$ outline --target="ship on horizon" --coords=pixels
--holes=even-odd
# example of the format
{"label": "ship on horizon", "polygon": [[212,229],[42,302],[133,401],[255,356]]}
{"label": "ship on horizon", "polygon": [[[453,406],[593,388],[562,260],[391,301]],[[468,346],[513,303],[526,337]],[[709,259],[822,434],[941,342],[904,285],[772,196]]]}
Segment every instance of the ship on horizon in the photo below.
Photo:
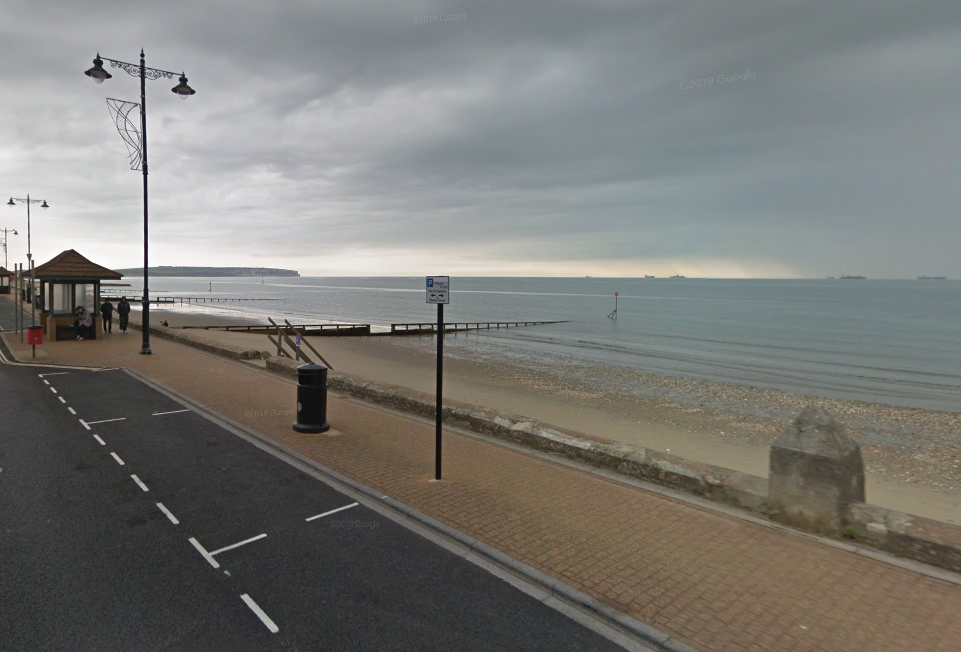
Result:
{"label": "ship on horizon", "polygon": [[918,276],[917,279],[920,280],[947,280],[947,277],[941,276]]}
{"label": "ship on horizon", "polygon": [[866,280],[867,277],[863,276],[842,275],[840,278],[842,280]]}

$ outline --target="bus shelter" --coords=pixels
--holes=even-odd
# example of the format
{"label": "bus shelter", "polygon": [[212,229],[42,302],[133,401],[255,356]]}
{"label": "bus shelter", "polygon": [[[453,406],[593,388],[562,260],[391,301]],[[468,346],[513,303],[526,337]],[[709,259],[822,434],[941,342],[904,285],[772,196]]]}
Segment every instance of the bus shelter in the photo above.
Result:
{"label": "bus shelter", "polygon": [[49,261],[35,268],[34,275],[40,286],[40,323],[45,329],[48,341],[76,337],[72,324],[76,319],[76,307],[83,306],[94,318],[94,334],[102,327],[98,318],[100,314],[100,288],[102,280],[119,280],[123,275],[94,263],[72,249],[63,252]]}

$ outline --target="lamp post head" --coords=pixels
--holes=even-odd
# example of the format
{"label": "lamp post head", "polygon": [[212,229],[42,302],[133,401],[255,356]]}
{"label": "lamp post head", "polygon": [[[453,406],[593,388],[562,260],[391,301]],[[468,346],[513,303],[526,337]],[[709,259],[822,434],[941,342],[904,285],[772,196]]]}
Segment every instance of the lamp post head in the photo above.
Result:
{"label": "lamp post head", "polygon": [[12,197],[11,197],[7,204],[7,205],[11,206],[15,206],[16,205]]}
{"label": "lamp post head", "polygon": [[49,206],[46,201],[45,199],[41,205],[42,210],[43,209],[45,209],[49,208]]}
{"label": "lamp post head", "polygon": [[85,71],[85,75],[92,78],[97,84],[101,84],[104,80],[112,78],[112,75],[103,69],[103,61],[99,58],[99,52],[94,60],[93,59],[94,66]]}
{"label": "lamp post head", "polygon": [[183,99],[184,99],[196,93],[192,88],[188,86],[187,81],[188,81],[183,72],[179,79],[179,84],[173,88],[171,90]]}

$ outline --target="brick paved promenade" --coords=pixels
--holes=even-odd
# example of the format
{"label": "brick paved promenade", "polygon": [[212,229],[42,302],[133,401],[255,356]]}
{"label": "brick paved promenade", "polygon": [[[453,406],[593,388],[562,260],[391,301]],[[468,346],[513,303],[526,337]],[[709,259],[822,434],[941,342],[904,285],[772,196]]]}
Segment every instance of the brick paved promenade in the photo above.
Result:
{"label": "brick paved promenade", "polygon": [[[837,548],[612,481],[481,440],[447,431],[444,440],[444,482],[428,483],[433,473],[434,425],[345,399],[330,397],[328,417],[335,430],[323,435],[303,435],[292,432],[295,384],[248,365],[225,360],[153,337],[153,356],[139,356],[140,332],[79,343],[72,341],[44,345],[42,362],[128,367],[362,483],[415,508],[703,651],[961,651],[961,586],[919,574]],[[29,360],[29,349],[10,336],[21,359]],[[287,416],[267,416],[273,411],[287,411]]]}

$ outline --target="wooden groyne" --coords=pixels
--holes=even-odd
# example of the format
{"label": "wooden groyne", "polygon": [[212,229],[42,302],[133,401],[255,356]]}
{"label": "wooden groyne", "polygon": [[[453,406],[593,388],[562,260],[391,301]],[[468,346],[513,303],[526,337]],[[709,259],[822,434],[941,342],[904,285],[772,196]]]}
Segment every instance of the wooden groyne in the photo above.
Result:
{"label": "wooden groyne", "polygon": [[[276,298],[230,298],[208,297],[155,297],[150,299],[150,304],[175,305],[206,304],[230,302],[271,301],[276,301],[281,300]],[[116,296],[109,296],[101,295],[101,300],[106,300],[117,301],[124,295]],[[128,303],[142,303],[144,298],[140,297],[128,297]]]}
{"label": "wooden groyne", "polygon": [[[504,328],[541,325],[561,323],[567,323],[564,321],[519,321],[515,322],[444,322],[444,332],[458,332],[476,330],[488,330]],[[430,322],[422,323],[391,323],[390,334],[415,334],[434,333],[437,329],[437,324]]]}
{"label": "wooden groyne", "polygon": [[[291,324],[288,328],[296,330],[305,335],[318,336],[378,336],[432,334],[436,332],[438,324],[430,322],[420,322],[418,323],[392,323],[389,331],[374,332],[371,324]],[[560,323],[567,323],[564,321],[519,321],[515,322],[445,322],[445,333],[481,330],[491,330]],[[218,330],[259,334],[273,334],[277,326],[269,324],[242,324],[240,325],[210,325],[206,326],[194,325],[179,327],[183,329]]]}
{"label": "wooden groyne", "polygon": [[[327,323],[325,324],[291,324],[289,328],[299,331],[306,335],[347,335],[358,336],[371,334],[371,324],[333,324]],[[235,331],[259,334],[271,334],[276,330],[276,325],[264,324],[252,324],[248,325],[224,325],[202,326],[181,326],[180,329],[193,329]]]}

